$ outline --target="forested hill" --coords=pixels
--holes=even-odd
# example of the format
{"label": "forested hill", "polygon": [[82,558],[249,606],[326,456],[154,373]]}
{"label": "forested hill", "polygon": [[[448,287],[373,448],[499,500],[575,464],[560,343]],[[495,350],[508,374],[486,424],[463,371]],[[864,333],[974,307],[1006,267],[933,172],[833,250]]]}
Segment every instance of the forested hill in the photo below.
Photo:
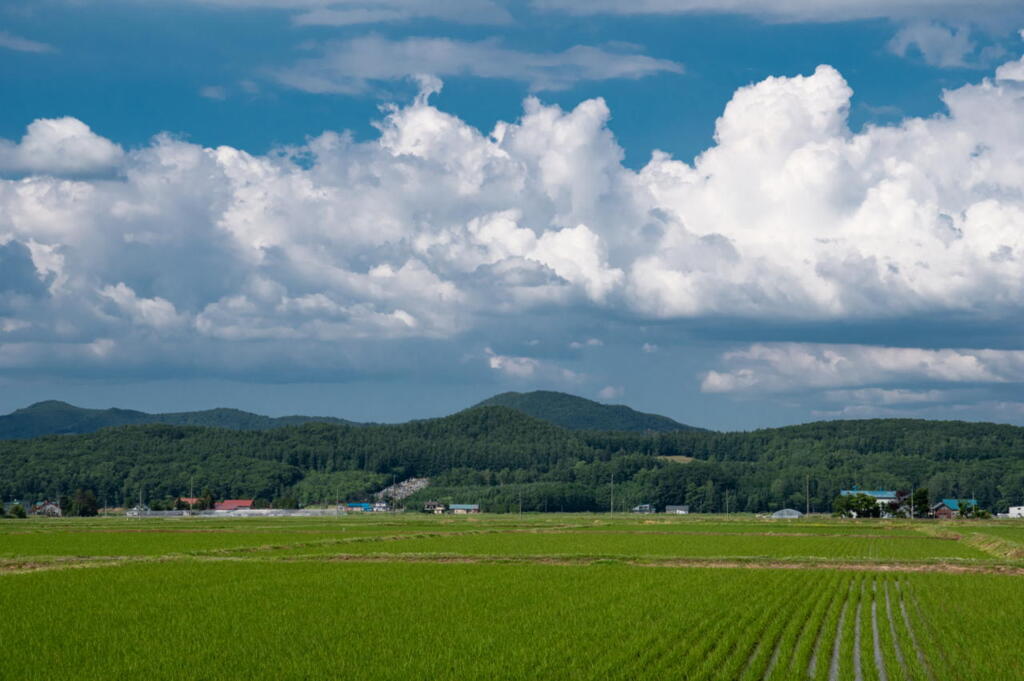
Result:
{"label": "forested hill", "polygon": [[476,406],[501,406],[515,409],[533,417],[545,420],[560,426],[574,430],[603,430],[645,432],[660,432],[694,430],[700,429],[680,423],[664,416],[636,411],[629,407],[621,405],[608,405],[565,393],[549,391],[535,391],[527,393],[508,392],[497,395],[481,402]]}
{"label": "forested hill", "polygon": [[387,477],[431,476],[454,471],[518,470],[553,471],[562,463],[594,459],[596,455],[568,431],[508,409],[492,407],[469,410],[448,417],[393,425],[350,426],[313,423],[270,430],[246,431],[158,424],[109,428],[92,433],[0,442],[0,498],[53,496],[60,490],[86,488],[110,499],[121,498],[126,489],[136,494],[140,487],[153,497],[181,494],[192,483],[209,489],[219,497],[273,497],[312,477],[338,475],[336,484],[348,484],[351,472],[365,472]]}
{"label": "forested hill", "polygon": [[[328,417],[288,416],[275,418],[233,409],[223,408],[201,411],[153,414],[127,409],[85,409],[59,401],[45,401],[0,417],[0,440],[30,438],[53,434],[85,434],[109,427],[160,423],[170,425],[190,425],[241,430],[264,430],[313,422],[341,425],[361,425],[342,419]],[[606,405],[568,394],[545,391],[526,393],[503,393],[484,401],[476,406],[500,406],[512,408],[530,416],[570,429],[616,430],[638,432],[664,432],[696,429],[663,416],[638,412],[626,406]]]}
{"label": "forested hill", "polygon": [[156,423],[175,425],[191,425],[246,430],[262,430],[311,422],[321,422],[339,424],[352,423],[341,419],[326,417],[291,416],[277,418],[260,415],[234,409],[215,409],[202,411],[156,414],[124,409],[85,409],[58,401],[48,401],[35,404],[0,417],[0,439],[33,438],[41,435],[87,433],[107,427]]}
{"label": "forested hill", "polygon": [[411,506],[432,497],[447,502],[481,503],[486,511],[512,510],[522,500],[524,510],[607,510],[614,476],[616,506],[688,504],[696,511],[766,511],[788,506],[803,509],[805,485],[809,483],[812,509],[828,510],[839,490],[859,484],[862,488],[928,488],[932,498],[975,496],[993,512],[1024,503],[1024,428],[995,424],[906,420],[833,421],[742,433],[695,431],[644,433],[568,430],[504,407],[478,407],[444,418],[393,425],[352,426],[313,423],[256,432],[187,426],[139,425],[109,428],[94,433],[0,441],[0,498],[37,499],[83,487],[112,503],[143,493],[148,501],[186,493],[191,482],[218,497],[296,498],[303,504],[333,499],[362,500],[397,478],[428,476],[433,484],[407,501]]}

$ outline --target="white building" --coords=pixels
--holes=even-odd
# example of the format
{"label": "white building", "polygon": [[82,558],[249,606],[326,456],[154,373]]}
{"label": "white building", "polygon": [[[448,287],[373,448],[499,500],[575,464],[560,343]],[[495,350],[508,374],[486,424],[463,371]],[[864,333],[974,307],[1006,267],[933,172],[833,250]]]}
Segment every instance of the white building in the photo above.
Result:
{"label": "white building", "polygon": [[1024,518],[1024,506],[1010,506],[1009,509],[1008,517],[1013,518]]}

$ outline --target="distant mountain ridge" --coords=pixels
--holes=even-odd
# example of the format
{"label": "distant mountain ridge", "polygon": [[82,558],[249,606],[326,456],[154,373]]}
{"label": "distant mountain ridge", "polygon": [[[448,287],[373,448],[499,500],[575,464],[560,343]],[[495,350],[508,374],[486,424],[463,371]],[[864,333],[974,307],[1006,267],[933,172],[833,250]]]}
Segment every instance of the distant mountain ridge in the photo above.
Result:
{"label": "distant mountain ridge", "polygon": [[[626,509],[640,503],[690,505],[695,512],[762,511],[804,505],[809,487],[811,509],[828,510],[839,491],[857,484],[866,489],[928,488],[931,500],[963,497],[965,489],[987,509],[998,511],[1020,504],[1024,465],[1024,428],[1000,424],[890,419],[821,422],[758,431],[725,433],[702,430],[639,432],[563,428],[504,406],[480,406],[439,418],[396,424],[337,425],[322,423],[249,431],[153,423],[102,429],[94,433],[0,440],[0,499],[42,500],[63,490],[88,489],[117,505],[134,500],[143,490],[148,499],[168,503],[196,483],[218,498],[296,499],[304,505],[329,499],[367,500],[391,481],[430,477],[431,485],[406,499],[409,509],[432,499],[448,503],[480,503],[484,511],[600,511],[610,509],[610,480],[615,476],[615,500]],[[67,405],[46,403],[28,412],[61,413]],[[118,417],[137,417],[141,412],[116,411]]]}
{"label": "distant mountain ridge", "polygon": [[698,431],[703,429],[680,423],[668,417],[637,411],[625,405],[608,405],[565,393],[550,391],[534,391],[526,393],[508,392],[497,395],[481,402],[475,406],[501,406],[515,409],[530,416],[573,430],[602,430],[642,432]]}
{"label": "distant mountain ridge", "polygon": [[344,425],[354,425],[351,421],[330,417],[288,416],[275,418],[234,409],[220,408],[200,411],[152,414],[139,411],[115,408],[105,409],[90,409],[82,408],[60,401],[43,401],[0,417],[0,439],[23,439],[56,434],[83,434],[114,426],[154,424],[205,426],[241,430],[268,430],[281,427],[316,422]]}

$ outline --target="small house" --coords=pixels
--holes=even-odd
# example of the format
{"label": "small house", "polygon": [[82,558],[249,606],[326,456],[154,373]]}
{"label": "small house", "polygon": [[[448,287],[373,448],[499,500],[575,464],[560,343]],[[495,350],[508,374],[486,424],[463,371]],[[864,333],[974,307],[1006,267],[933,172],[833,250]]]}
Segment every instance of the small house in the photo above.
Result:
{"label": "small house", "polygon": [[689,505],[667,505],[665,508],[665,514],[689,514]]}
{"label": "small house", "polygon": [[[931,507],[931,513],[933,517],[941,519],[951,519],[961,516],[961,501],[957,499],[943,499]],[[978,507],[978,502],[973,499],[963,500],[963,506],[974,507]]]}
{"label": "small house", "polygon": [[56,502],[48,501],[34,503],[31,510],[31,514],[47,517],[62,517],[62,509]]}
{"label": "small house", "polygon": [[342,510],[350,512],[372,512],[373,508],[372,504],[365,502],[348,502],[342,505]]}
{"label": "small house", "polygon": [[1024,506],[1011,506],[1007,515],[1011,518],[1024,518]]}
{"label": "small house", "polygon": [[446,511],[446,505],[437,501],[427,501],[424,505],[423,512],[434,514],[444,514]]}
{"label": "small house", "polygon": [[145,504],[137,504],[126,512],[126,516],[131,517],[141,517],[148,514],[150,512],[150,508]]}
{"label": "small house", "polygon": [[224,511],[249,510],[253,508],[254,499],[230,499],[215,503],[214,510]]}
{"label": "small house", "polygon": [[187,504],[189,507],[193,507],[194,505],[199,504],[202,500],[201,498],[191,497],[179,497],[177,500],[183,504]]}
{"label": "small house", "polygon": [[454,514],[476,514],[481,512],[478,504],[451,504],[449,507],[450,512]]}
{"label": "small house", "polygon": [[632,513],[638,513],[642,514],[655,513],[655,509],[653,505],[645,503],[646,504],[640,504],[632,508]]}
{"label": "small house", "polygon": [[391,510],[389,504],[384,501],[378,501],[373,503],[371,510],[374,512],[387,512]]}

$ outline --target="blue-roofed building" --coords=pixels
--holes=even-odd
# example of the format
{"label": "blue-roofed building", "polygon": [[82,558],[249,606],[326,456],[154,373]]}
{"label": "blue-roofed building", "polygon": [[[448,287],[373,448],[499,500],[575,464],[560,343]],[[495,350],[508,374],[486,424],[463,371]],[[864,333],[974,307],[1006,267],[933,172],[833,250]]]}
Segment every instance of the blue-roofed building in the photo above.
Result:
{"label": "blue-roofed building", "polygon": [[943,499],[931,507],[931,511],[932,515],[937,518],[948,519],[954,518],[962,515],[962,507],[970,507],[977,510],[978,504],[977,499],[966,499],[962,500],[954,499]]}
{"label": "blue-roofed building", "polygon": [[890,512],[894,512],[909,499],[910,493],[905,491],[891,490],[863,490],[856,486],[851,489],[845,490],[840,490],[840,496],[847,497],[862,494],[873,498],[878,506],[881,507],[881,513],[882,517],[889,517]]}
{"label": "blue-roofed building", "polygon": [[861,490],[856,487],[852,489],[839,491],[841,496],[853,496],[858,494],[862,494],[873,497],[880,503],[887,503],[899,501],[899,493],[894,490]]}
{"label": "blue-roofed building", "polygon": [[464,514],[479,513],[480,509],[478,504],[451,504],[448,506],[449,512],[456,514]]}
{"label": "blue-roofed building", "polygon": [[349,502],[343,505],[342,510],[353,512],[371,512],[373,508],[372,504],[361,502]]}

